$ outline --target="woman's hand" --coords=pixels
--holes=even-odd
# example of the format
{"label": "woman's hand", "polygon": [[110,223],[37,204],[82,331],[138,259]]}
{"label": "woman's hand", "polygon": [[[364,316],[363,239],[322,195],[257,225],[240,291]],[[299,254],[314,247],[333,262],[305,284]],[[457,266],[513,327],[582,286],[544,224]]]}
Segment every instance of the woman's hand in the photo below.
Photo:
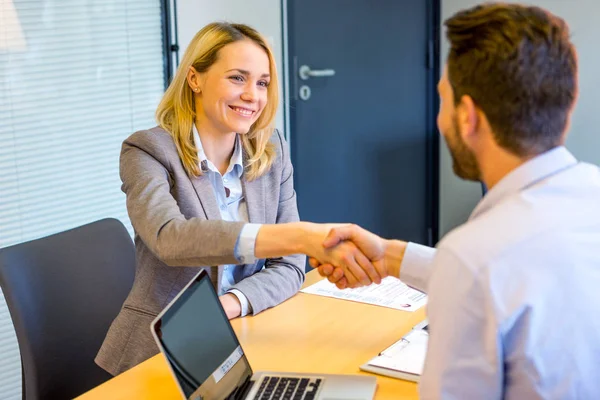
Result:
{"label": "woman's hand", "polygon": [[226,293],[226,294],[219,297],[219,299],[225,312],[227,316],[230,320],[240,316],[241,314],[241,305],[239,299],[235,295],[230,293]]}
{"label": "woman's hand", "polygon": [[[334,227],[330,232],[323,244],[325,248],[333,248],[341,242],[349,241],[356,245],[360,251],[368,257],[379,274],[383,278],[389,276],[400,277],[400,269],[407,246],[407,242],[396,240],[386,240],[354,224],[338,227]],[[341,289],[348,287],[348,282],[343,269],[333,265],[320,262],[320,260],[310,257],[309,262],[313,268],[317,268],[320,275],[327,278],[331,282]]]}
{"label": "woman's hand", "polygon": [[332,229],[350,225],[346,224],[316,224],[308,223],[305,227],[305,234],[302,239],[303,243],[303,252],[313,258],[319,260],[320,264],[330,264],[342,269],[347,280],[348,287],[364,286],[373,283],[380,283],[382,278],[373,264],[353,242],[349,241],[339,241],[334,245],[326,248],[322,245]]}
{"label": "woman's hand", "polygon": [[317,260],[322,264],[328,264],[342,268],[349,287],[363,286],[381,282],[382,277],[369,259],[358,248],[352,241],[341,241],[335,245],[324,247],[324,242],[332,229],[350,226],[349,224],[321,224],[306,222],[293,222],[291,223],[262,225],[256,237],[255,254],[256,258],[274,258],[294,254],[305,254]]}

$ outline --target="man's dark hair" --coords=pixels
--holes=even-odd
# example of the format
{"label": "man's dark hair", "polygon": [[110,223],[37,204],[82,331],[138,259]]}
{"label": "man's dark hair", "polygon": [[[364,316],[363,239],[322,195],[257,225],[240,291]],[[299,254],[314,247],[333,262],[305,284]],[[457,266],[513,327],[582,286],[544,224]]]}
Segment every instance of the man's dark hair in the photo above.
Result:
{"label": "man's dark hair", "polygon": [[496,142],[502,147],[519,156],[536,155],[562,143],[570,112],[577,95],[577,55],[570,38],[569,29],[565,21],[538,7],[499,3],[488,3],[458,13],[445,21],[450,48],[447,63],[448,78],[454,92],[454,100],[457,105],[463,95],[469,95],[487,117],[493,131]]}

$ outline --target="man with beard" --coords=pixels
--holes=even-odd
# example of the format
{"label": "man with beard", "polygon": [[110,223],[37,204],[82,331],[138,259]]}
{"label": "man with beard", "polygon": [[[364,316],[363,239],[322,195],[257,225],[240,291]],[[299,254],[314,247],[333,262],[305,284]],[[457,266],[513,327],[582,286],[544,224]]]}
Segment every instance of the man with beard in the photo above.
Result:
{"label": "man with beard", "polygon": [[[330,247],[349,239],[372,261],[381,278],[392,275],[428,293],[429,346],[420,388],[422,398],[501,399],[583,399],[599,397],[600,383],[598,368],[600,357],[600,263],[600,177],[598,167],[578,161],[563,145],[577,94],[577,56],[564,21],[541,8],[499,3],[482,5],[458,13],[445,22],[450,49],[444,72],[438,86],[441,103],[437,124],[452,154],[454,172],[463,179],[482,181],[489,189],[466,223],[445,236],[435,250],[396,240],[386,240],[356,226],[333,228],[323,246]],[[345,269],[321,264],[313,259],[310,263],[341,288],[357,283]]]}

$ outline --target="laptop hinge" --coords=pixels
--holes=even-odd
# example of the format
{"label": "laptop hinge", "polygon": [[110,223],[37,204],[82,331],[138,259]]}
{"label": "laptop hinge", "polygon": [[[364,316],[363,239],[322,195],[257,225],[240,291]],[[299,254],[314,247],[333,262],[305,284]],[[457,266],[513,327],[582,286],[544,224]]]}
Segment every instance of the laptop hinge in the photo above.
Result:
{"label": "laptop hinge", "polygon": [[253,386],[254,382],[250,380],[251,376],[249,375],[248,375],[242,384],[241,384],[225,399],[228,400],[241,400],[245,399],[245,398]]}

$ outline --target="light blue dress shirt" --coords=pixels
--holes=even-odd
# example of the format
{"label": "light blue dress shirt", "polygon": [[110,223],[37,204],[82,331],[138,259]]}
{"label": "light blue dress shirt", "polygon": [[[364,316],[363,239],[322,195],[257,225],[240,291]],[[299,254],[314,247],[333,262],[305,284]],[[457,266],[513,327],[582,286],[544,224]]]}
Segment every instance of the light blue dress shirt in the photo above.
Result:
{"label": "light blue dress shirt", "polygon": [[475,209],[467,223],[451,232],[438,244],[438,251],[410,243],[401,267],[401,280],[429,293],[428,314],[430,326],[429,348],[419,391],[424,399],[600,399],[600,172],[596,166],[579,162],[563,147],[558,147],[527,162],[510,173],[488,192]]}
{"label": "light blue dress shirt", "polygon": [[[210,180],[213,188],[222,219],[226,221],[249,221],[247,205],[243,195],[242,178],[244,169],[243,164],[242,148],[239,135],[236,139],[234,151],[225,174],[221,174],[214,164],[206,157],[197,129],[194,124],[193,129],[194,142],[198,152],[200,167]],[[262,224],[248,224],[244,225],[236,244],[233,255],[243,264],[253,264],[256,260],[254,253],[256,238]],[[234,294],[239,300],[241,304],[241,316],[245,316],[253,310],[245,294],[236,289],[230,289],[236,282],[234,275],[236,265],[224,265],[221,284],[222,290],[220,295],[228,292]],[[228,198],[225,188],[229,189],[230,193]]]}

